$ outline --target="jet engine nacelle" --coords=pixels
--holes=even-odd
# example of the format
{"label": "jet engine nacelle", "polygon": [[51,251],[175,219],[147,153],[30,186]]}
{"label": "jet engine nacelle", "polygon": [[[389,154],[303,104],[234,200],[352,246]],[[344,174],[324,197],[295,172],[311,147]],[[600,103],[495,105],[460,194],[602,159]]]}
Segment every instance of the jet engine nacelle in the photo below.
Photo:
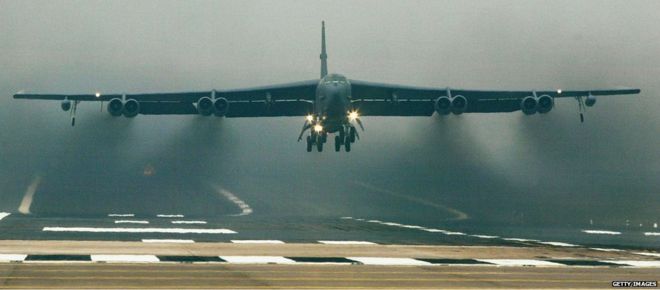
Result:
{"label": "jet engine nacelle", "polygon": [[527,115],[535,114],[536,113],[538,109],[537,108],[538,104],[537,99],[532,96],[527,96],[521,100],[520,107],[522,112]]}
{"label": "jet engine nacelle", "polygon": [[461,95],[456,95],[458,96],[454,96],[451,100],[451,109],[452,113],[457,114],[455,115],[461,114],[466,111],[468,105],[468,101],[465,97]]}
{"label": "jet engine nacelle", "polygon": [[451,111],[451,99],[443,96],[436,99],[435,104],[435,109],[438,114],[442,115],[446,115],[450,113]]}
{"label": "jet engine nacelle", "polygon": [[213,104],[214,112],[215,116],[221,117],[226,115],[227,112],[229,107],[229,103],[227,99],[223,98],[217,98]]}
{"label": "jet engine nacelle", "polygon": [[589,107],[591,107],[595,105],[596,101],[596,97],[592,95],[590,95],[586,98],[585,103],[585,105]]}
{"label": "jet engine nacelle", "polygon": [[538,97],[537,102],[537,109],[538,113],[544,114],[547,113],[552,110],[552,109],[554,105],[554,100],[551,96],[547,95],[542,95]]}
{"label": "jet engine nacelle", "polygon": [[197,105],[197,110],[199,114],[205,116],[209,116],[213,113],[214,109],[214,104],[210,97],[203,97],[198,100]]}
{"label": "jet engine nacelle", "polygon": [[67,99],[66,99],[62,101],[61,106],[62,110],[65,111],[69,111],[71,108],[71,101]]}
{"label": "jet engine nacelle", "polygon": [[114,98],[109,101],[107,106],[107,110],[110,114],[111,115],[116,117],[122,115],[124,107],[124,104],[122,100],[118,98]]}
{"label": "jet engine nacelle", "polygon": [[129,99],[124,103],[123,110],[123,114],[125,117],[132,118],[138,115],[138,114],[140,110],[140,105],[138,101],[134,99]]}

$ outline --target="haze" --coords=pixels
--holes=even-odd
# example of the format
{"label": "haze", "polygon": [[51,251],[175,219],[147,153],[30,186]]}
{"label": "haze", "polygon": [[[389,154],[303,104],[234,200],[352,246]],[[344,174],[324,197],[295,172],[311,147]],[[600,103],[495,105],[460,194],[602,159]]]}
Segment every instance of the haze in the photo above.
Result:
{"label": "haze", "polygon": [[[300,212],[282,213],[301,216],[370,213],[370,217],[387,216],[388,211],[347,203],[344,212],[327,212],[322,205],[327,198],[341,200],[355,194],[356,181],[459,208],[479,221],[555,225],[588,223],[590,219],[601,225],[643,224],[644,229],[660,219],[660,114],[660,57],[660,1],[125,1],[0,1],[0,210],[14,211],[34,176],[42,176],[44,191],[36,193],[43,213],[78,214],[107,205],[149,211],[157,201],[177,209],[177,199],[195,198],[187,190],[163,195],[157,181],[186,180],[217,183],[232,189],[247,188],[258,190],[264,205],[275,208],[289,197],[287,190],[305,190],[308,197],[287,201],[300,204]],[[326,20],[330,72],[339,72],[353,79],[426,86],[486,89],[575,89],[625,86],[642,88],[642,95],[629,97],[603,97],[586,113],[586,122],[580,125],[575,100],[561,99],[549,115],[525,116],[521,113],[420,118],[364,118],[366,130],[351,152],[308,153],[296,140],[303,118],[218,119],[195,116],[112,118],[96,104],[81,104],[76,128],[70,127],[68,114],[61,111],[58,102],[29,102],[10,99],[16,91],[67,93],[109,92],[120,93],[183,91],[247,87],[319,78],[320,22]],[[155,169],[156,177],[137,179],[149,165]],[[47,203],[71,204],[66,210],[47,210]],[[412,219],[435,218],[421,215]]]}

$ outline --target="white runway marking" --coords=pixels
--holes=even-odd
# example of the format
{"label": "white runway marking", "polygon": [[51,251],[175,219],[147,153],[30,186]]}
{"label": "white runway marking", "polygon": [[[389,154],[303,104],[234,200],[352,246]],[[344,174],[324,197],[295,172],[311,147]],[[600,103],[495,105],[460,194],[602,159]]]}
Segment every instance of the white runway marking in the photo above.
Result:
{"label": "white runway marking", "polygon": [[241,209],[241,213],[233,215],[234,216],[244,216],[253,213],[253,211],[251,207],[245,202],[229,191],[219,187],[220,186],[214,186],[219,193],[232,202]]}
{"label": "white runway marking", "polygon": [[476,260],[503,266],[565,266],[562,264],[547,261],[528,259],[478,259]]}
{"label": "white runway marking", "polygon": [[4,212],[0,212],[0,220],[1,220],[10,215],[11,213]]}
{"label": "white runway marking", "polygon": [[42,231],[61,232],[84,232],[107,233],[170,233],[187,234],[191,233],[200,234],[236,234],[236,232],[228,229],[196,229],[174,228],[106,228],[84,227],[44,227]]}
{"label": "white runway marking", "polygon": [[660,261],[644,261],[624,260],[603,260],[602,262],[614,263],[617,264],[624,265],[628,265],[638,267],[660,267]]}
{"label": "white runway marking", "polygon": [[644,235],[647,236],[660,236],[660,232],[645,232]]}
{"label": "white runway marking", "polygon": [[91,255],[91,260],[95,262],[110,262],[110,263],[114,262],[125,263],[125,262],[132,263],[146,263],[159,262],[160,260],[154,255]]}
{"label": "white runway marking", "polygon": [[295,261],[281,256],[218,256],[222,259],[230,263],[253,264],[295,264]]}
{"label": "white runway marking", "polygon": [[340,245],[375,245],[377,244],[372,242],[366,241],[334,241],[323,240],[318,242],[323,244]]}
{"label": "white runway marking", "polygon": [[112,213],[114,214],[108,214],[108,217],[134,217],[134,214],[118,214]]}
{"label": "white runway marking", "polygon": [[555,246],[562,247],[578,247],[578,245],[568,243],[560,242],[545,242],[541,241],[537,243],[543,244]]}
{"label": "white runway marking", "polygon": [[503,238],[503,240],[511,241],[522,242],[539,242],[541,241],[533,239],[515,238]]}
{"label": "white runway marking", "polygon": [[470,236],[484,239],[493,239],[500,238],[499,236],[485,235],[472,235]]}
{"label": "white runway marking", "polygon": [[623,252],[623,250],[618,249],[602,248],[589,248],[592,250],[602,251],[609,252]]}
{"label": "white runway marking", "polygon": [[158,214],[157,217],[168,218],[182,218],[185,216],[181,214]]}
{"label": "white runway marking", "polygon": [[347,257],[347,259],[354,260],[366,265],[410,265],[414,266],[433,265],[430,263],[425,261],[417,260],[410,258],[391,258],[369,257]]}
{"label": "white runway marking", "polygon": [[27,255],[25,254],[0,254],[0,261],[4,262],[15,261],[23,261],[26,259]]}
{"label": "white runway marking", "polygon": [[115,220],[114,223],[117,224],[127,223],[138,224],[149,224],[149,221],[143,220]]}
{"label": "white runway marking", "polygon": [[231,240],[232,243],[243,244],[284,244],[286,243],[280,240]]}
{"label": "white runway marking", "polygon": [[147,243],[195,243],[194,240],[178,239],[142,239],[142,242]]}
{"label": "white runway marking", "polygon": [[196,220],[174,220],[170,222],[173,224],[207,224],[207,222],[206,221]]}
{"label": "white runway marking", "polygon": [[34,195],[36,192],[41,181],[41,176],[37,175],[30,184],[27,188],[23,198],[18,208],[18,212],[22,213],[23,214],[30,214],[30,208],[33,201]]}
{"label": "white runway marking", "polygon": [[595,234],[612,235],[619,235],[622,233],[617,231],[598,230],[582,230],[583,233],[591,234]]}
{"label": "white runway marking", "polygon": [[660,258],[660,253],[643,252],[633,252],[633,254],[642,255],[647,256],[656,257]]}

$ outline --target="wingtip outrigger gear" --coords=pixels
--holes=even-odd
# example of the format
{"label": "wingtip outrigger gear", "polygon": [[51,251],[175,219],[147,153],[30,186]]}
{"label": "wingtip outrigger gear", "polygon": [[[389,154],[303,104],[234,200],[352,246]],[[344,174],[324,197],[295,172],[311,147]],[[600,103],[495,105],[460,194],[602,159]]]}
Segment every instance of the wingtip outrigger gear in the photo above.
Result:
{"label": "wingtip outrigger gear", "polygon": [[[586,106],[584,102],[584,97],[582,96],[577,96],[575,97],[578,102],[578,111],[580,118],[580,122],[583,123],[584,123],[584,114],[586,111]],[[588,94],[591,95],[591,93]]]}

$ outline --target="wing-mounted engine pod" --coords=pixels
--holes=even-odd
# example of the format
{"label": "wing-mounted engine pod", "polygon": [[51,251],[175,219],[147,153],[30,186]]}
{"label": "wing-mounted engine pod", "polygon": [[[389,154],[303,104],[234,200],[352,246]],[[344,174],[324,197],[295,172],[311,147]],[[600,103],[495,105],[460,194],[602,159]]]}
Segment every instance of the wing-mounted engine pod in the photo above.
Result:
{"label": "wing-mounted engine pod", "polygon": [[229,103],[227,99],[223,98],[217,98],[213,104],[214,112],[215,116],[221,117],[226,115],[227,112],[229,107]]}
{"label": "wing-mounted engine pod", "polygon": [[527,115],[535,114],[537,111],[538,102],[537,101],[533,96],[528,96],[524,98],[521,101],[520,107],[522,112]]}
{"label": "wing-mounted engine pod", "polygon": [[117,116],[121,116],[123,112],[124,104],[122,100],[118,98],[114,98],[109,101],[107,106],[107,110],[110,114],[111,115],[117,117]]}
{"label": "wing-mounted engine pod", "polygon": [[132,118],[138,115],[140,110],[140,106],[138,101],[134,99],[129,99],[124,103],[123,114],[125,117]]}
{"label": "wing-mounted engine pod", "polygon": [[61,107],[63,111],[69,111],[71,108],[71,101],[67,99],[64,99],[61,104]]}
{"label": "wing-mounted engine pod", "polygon": [[446,115],[450,113],[451,113],[451,99],[447,97],[443,96],[436,99],[435,104],[435,109],[438,114],[442,115]]}
{"label": "wing-mounted engine pod", "polygon": [[468,101],[465,97],[461,95],[456,95],[458,96],[454,96],[451,100],[451,109],[452,113],[457,114],[455,115],[461,114],[466,111],[468,105]]}
{"label": "wing-mounted engine pod", "polygon": [[551,96],[547,95],[542,95],[538,97],[537,102],[537,109],[538,113],[544,114],[550,112],[552,109],[554,105],[554,100]]}
{"label": "wing-mounted engine pod", "polygon": [[585,105],[589,107],[591,107],[595,105],[596,101],[596,97],[590,94],[585,100]]}
{"label": "wing-mounted engine pod", "polygon": [[197,110],[199,114],[205,116],[209,116],[213,113],[214,109],[214,105],[212,100],[208,97],[203,97],[198,100],[197,105]]}

